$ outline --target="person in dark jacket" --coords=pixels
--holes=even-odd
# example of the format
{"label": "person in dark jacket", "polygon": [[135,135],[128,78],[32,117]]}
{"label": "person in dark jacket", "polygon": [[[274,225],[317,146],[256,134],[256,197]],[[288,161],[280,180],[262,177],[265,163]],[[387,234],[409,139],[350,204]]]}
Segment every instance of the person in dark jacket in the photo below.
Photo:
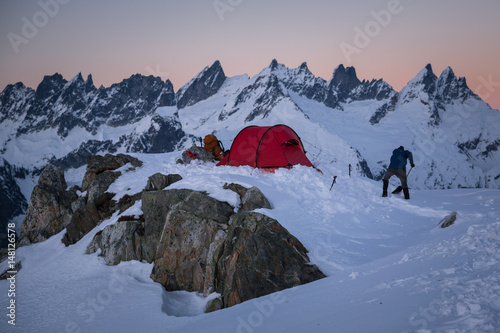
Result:
{"label": "person in dark jacket", "polygon": [[394,150],[391,158],[389,167],[387,170],[383,179],[383,192],[382,196],[387,198],[387,191],[389,183],[390,178],[395,175],[399,178],[401,182],[401,186],[404,193],[405,199],[410,199],[409,192],[407,183],[407,179],[406,168],[407,160],[409,160],[411,167],[415,167],[411,151],[405,150],[403,146],[401,146]]}

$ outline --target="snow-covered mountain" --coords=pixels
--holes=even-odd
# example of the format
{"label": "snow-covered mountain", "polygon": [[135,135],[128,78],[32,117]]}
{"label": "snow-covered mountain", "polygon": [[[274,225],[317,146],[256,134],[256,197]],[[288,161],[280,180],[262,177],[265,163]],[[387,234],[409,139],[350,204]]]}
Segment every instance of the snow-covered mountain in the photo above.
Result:
{"label": "snow-covered mountain", "polygon": [[274,60],[269,65],[252,78],[245,75],[226,77],[219,60],[204,69],[175,93],[171,83],[152,76],[135,75],[107,88],[94,86],[91,75],[85,81],[79,73],[68,82],[59,74],[45,77],[35,91],[19,83],[7,86],[0,95],[0,156],[3,160],[2,183],[1,201],[7,203],[2,215],[13,219],[26,204],[41,168],[49,162],[69,170],[82,166],[90,155],[99,153],[136,152],[156,153],[173,151],[188,146],[197,138],[214,132],[228,150],[235,135],[244,127],[252,124],[265,125],[284,123],[295,129],[303,140],[310,159],[320,167],[326,169],[335,164],[347,172],[351,164],[355,173],[377,180],[382,178],[393,148],[403,145],[414,153],[417,167],[411,172],[410,187],[417,189],[472,187],[500,187],[499,151],[500,141],[500,112],[492,109],[469,89],[464,78],[457,78],[449,67],[438,77],[433,73],[431,65],[427,65],[398,93],[382,79],[360,80],[353,67],[338,66],[328,81],[313,75],[305,63],[292,70]]}
{"label": "snow-covered mountain", "polygon": [[[429,64],[398,93],[382,80],[359,80],[353,67],[338,66],[329,81],[314,76],[304,64],[292,70],[274,60],[253,78],[246,75],[226,77],[219,62],[214,62],[175,93],[171,84],[158,78],[136,75],[110,87],[95,88],[90,77],[85,80],[79,74],[68,82],[58,74],[45,78],[35,91],[20,83],[8,86],[0,95],[0,198],[2,223],[13,220],[19,230],[26,205],[41,169],[49,162],[63,168],[67,192],[75,197],[70,210],[84,212],[87,191],[78,191],[86,174],[84,163],[91,154],[125,153],[142,162],[131,168],[129,163],[101,173],[115,202],[131,204],[107,216],[68,247],[61,242],[67,230],[54,234],[46,240],[17,248],[12,260],[23,265],[13,280],[0,279],[1,290],[15,289],[15,293],[1,292],[0,297],[7,319],[0,321],[0,331],[43,332],[63,331],[72,332],[335,332],[496,332],[500,324],[500,278],[497,267],[500,256],[499,168],[500,116],[468,88],[464,78],[457,78],[449,67],[438,78]],[[129,201],[146,187],[149,177],[158,173],[178,174],[180,179],[166,189],[199,191],[236,209],[242,198],[224,186],[228,183],[260,189],[273,208],[259,208],[255,212],[275,219],[304,245],[310,259],[327,277],[209,313],[204,313],[207,302],[214,297],[184,290],[167,291],[151,278],[154,263],[129,259],[109,267],[99,253],[84,254],[95,237],[106,228],[119,225],[124,217],[140,219],[144,211],[141,200]],[[300,135],[310,158],[324,173],[302,166],[269,173],[247,167],[216,167],[214,163],[197,160],[186,165],[176,163],[183,150],[199,137],[214,132],[228,149],[235,135],[247,125],[289,124]],[[395,194],[382,199],[380,181],[393,149],[401,144],[414,153],[416,166],[409,176],[411,200],[404,200]],[[456,223],[442,230],[439,221],[455,212]],[[9,260],[0,261],[0,274],[9,268]]]}

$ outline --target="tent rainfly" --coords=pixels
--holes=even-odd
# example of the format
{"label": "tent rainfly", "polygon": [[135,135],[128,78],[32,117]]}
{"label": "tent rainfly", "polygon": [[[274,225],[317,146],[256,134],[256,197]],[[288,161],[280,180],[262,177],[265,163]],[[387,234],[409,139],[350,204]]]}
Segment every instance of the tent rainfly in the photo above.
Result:
{"label": "tent rainfly", "polygon": [[307,157],[301,140],[293,129],[285,125],[280,124],[272,126],[249,126],[241,130],[235,138],[229,152],[217,165],[241,166],[246,165],[258,168],[272,169],[283,168],[290,168],[294,165],[298,165],[313,166]]}

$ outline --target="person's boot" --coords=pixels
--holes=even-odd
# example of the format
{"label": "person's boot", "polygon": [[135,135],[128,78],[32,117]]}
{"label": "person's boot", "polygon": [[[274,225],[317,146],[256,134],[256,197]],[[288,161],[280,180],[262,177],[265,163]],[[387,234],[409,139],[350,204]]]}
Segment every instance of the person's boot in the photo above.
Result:
{"label": "person's boot", "polygon": [[403,188],[404,195],[405,199],[410,199],[409,190],[408,188]]}
{"label": "person's boot", "polygon": [[387,188],[388,190],[389,181],[387,180],[383,180],[383,192],[382,197],[387,197]]}

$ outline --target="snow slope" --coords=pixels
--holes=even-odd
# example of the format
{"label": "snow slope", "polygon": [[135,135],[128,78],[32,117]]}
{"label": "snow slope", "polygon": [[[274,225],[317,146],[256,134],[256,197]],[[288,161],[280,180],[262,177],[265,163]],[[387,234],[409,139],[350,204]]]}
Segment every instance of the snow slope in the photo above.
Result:
{"label": "snow slope", "polygon": [[[118,220],[116,214],[101,224],[77,243],[66,248],[61,242],[64,231],[41,243],[17,249],[16,258],[23,266],[15,280],[16,326],[7,323],[8,281],[0,280],[0,300],[4,313],[0,326],[0,332],[315,332],[499,332],[500,323],[500,190],[474,189],[431,191],[427,190],[411,191],[412,199],[407,201],[398,196],[380,198],[381,184],[358,176],[349,177],[346,169],[332,164],[325,167],[323,175],[311,168],[301,167],[269,173],[246,167],[216,167],[211,163],[198,162],[185,166],[174,164],[180,153],[155,154],[132,154],[144,162],[143,167],[122,174],[109,190],[117,193],[116,198],[143,190],[147,177],[157,172],[182,174],[183,180],[174,184],[170,188],[188,188],[207,191],[211,196],[235,205],[239,200],[234,192],[221,189],[225,182],[235,182],[245,186],[257,186],[269,199],[273,208],[258,210],[276,219],[306,246],[312,263],[318,265],[328,278],[249,301],[230,308],[204,315],[203,308],[207,300],[195,293],[181,292],[168,293],[148,277],[153,265],[137,261],[123,262],[116,266],[106,266],[98,254],[84,255],[85,250],[95,233]],[[452,211],[458,212],[455,224],[445,229],[438,228],[437,223]],[[65,172],[69,186],[80,183],[84,168]],[[122,214],[133,215],[141,213],[140,202]],[[0,271],[6,270],[6,262],[1,262]],[[338,176],[331,190],[332,175]]]}

